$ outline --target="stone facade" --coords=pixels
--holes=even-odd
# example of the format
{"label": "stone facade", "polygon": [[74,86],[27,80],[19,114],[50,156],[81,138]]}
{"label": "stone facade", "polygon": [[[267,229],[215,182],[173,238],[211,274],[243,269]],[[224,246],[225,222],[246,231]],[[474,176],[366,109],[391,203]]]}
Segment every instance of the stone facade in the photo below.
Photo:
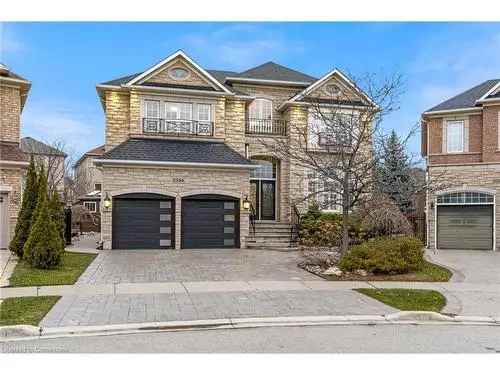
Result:
{"label": "stone facade", "polygon": [[21,206],[23,181],[25,176],[25,170],[18,167],[12,168],[2,166],[0,169],[0,192],[8,201],[8,230],[9,238],[12,239],[17,221],[19,211]]}
{"label": "stone facade", "polygon": [[21,92],[19,87],[12,86],[1,83],[0,88],[0,142],[12,142],[19,143],[20,139],[20,124],[21,102]]}
{"label": "stone facade", "polygon": [[[179,250],[181,242],[181,207],[182,197],[199,194],[219,194],[244,199],[249,193],[249,170],[209,169],[189,168],[127,167],[103,167],[103,184],[106,192],[113,196],[129,193],[142,192],[165,194],[176,198],[175,223],[175,246]],[[112,232],[112,217],[111,210],[102,209],[102,238],[106,249],[111,249]],[[249,231],[248,214],[242,210],[240,216],[240,246],[245,249],[245,241]]]}
{"label": "stone facade", "polygon": [[[500,164],[485,164],[480,166],[476,165],[449,166],[435,167],[429,168],[429,178],[441,181],[441,185],[442,190],[452,189],[456,189],[468,191],[479,191],[482,189],[488,189],[495,193],[500,192]],[[435,235],[436,228],[435,221],[436,193],[439,193],[440,189],[428,194],[427,214],[428,230],[428,246],[433,249],[436,248]],[[500,202],[497,197],[495,206],[496,218],[495,216],[496,227],[498,228],[500,224],[499,207]],[[496,230],[496,249],[498,249],[500,242],[500,231]]]}
{"label": "stone facade", "polygon": [[[203,77],[193,68],[188,63],[184,61],[179,57],[160,70],[156,72],[146,79],[145,82],[152,83],[170,84],[190,86],[201,87],[210,87],[214,84],[210,84],[207,79]],[[170,71],[175,68],[179,68],[187,70],[190,74],[184,79],[173,79],[170,75]]]}

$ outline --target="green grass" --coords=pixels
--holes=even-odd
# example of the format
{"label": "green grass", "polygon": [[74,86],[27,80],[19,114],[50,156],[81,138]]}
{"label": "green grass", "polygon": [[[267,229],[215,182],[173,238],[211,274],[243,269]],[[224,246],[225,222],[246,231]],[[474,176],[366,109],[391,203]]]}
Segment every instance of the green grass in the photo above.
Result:
{"label": "green grass", "polygon": [[448,282],[452,275],[451,271],[441,266],[425,261],[425,262],[421,270],[404,274],[389,275],[383,274],[370,275],[366,276],[361,276],[354,274],[339,277],[335,276],[321,276],[328,280],[336,281],[340,280],[345,281],[402,281],[429,282]]}
{"label": "green grass", "polygon": [[13,287],[30,286],[59,285],[74,284],[83,272],[95,258],[97,254],[90,254],[70,252],[66,252],[63,256],[61,264],[56,268],[47,270],[32,268],[28,263],[21,261],[17,264],[12,275],[9,280],[9,286]]}
{"label": "green grass", "polygon": [[446,304],[446,298],[439,292],[433,290],[411,289],[375,289],[364,288],[355,290],[359,292],[395,308],[400,310],[409,311],[429,311],[440,312]]}
{"label": "green grass", "polygon": [[52,307],[59,299],[59,296],[44,296],[42,297],[26,297],[6,298],[0,305],[0,326],[11,325],[17,325],[21,324],[37,326],[39,323]]}

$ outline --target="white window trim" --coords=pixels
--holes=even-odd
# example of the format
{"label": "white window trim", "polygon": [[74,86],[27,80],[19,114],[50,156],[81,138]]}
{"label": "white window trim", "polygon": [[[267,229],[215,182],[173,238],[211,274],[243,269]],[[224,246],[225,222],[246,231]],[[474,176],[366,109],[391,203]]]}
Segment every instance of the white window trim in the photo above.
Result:
{"label": "white window trim", "polygon": [[[84,207],[90,212],[94,213],[97,212],[97,202],[89,201],[87,202],[83,202]],[[88,208],[87,205],[93,205],[94,208],[92,209]]]}
{"label": "white window trim", "polygon": [[[468,118],[444,118],[443,121],[442,139],[443,141],[443,153],[450,154],[458,154],[468,152],[468,140],[469,136],[468,125]],[[456,150],[450,151],[449,147],[448,136],[448,125],[451,123],[459,123],[460,121],[462,125],[461,136],[462,134],[461,146],[461,150]]]}

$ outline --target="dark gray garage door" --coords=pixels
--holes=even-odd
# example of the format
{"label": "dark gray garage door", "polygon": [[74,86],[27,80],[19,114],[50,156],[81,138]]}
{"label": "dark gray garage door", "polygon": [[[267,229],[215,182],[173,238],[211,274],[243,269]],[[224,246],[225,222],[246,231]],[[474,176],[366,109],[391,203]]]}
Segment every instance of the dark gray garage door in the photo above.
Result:
{"label": "dark gray garage door", "polygon": [[470,205],[468,206],[438,206],[437,210],[438,224],[437,229],[438,249],[458,249],[491,250],[493,247],[493,205]]}
{"label": "dark gray garage door", "polygon": [[174,211],[174,202],[172,198],[157,194],[147,194],[128,194],[113,198],[113,220],[112,247],[115,249],[151,249],[174,248],[174,222],[175,218]]}
{"label": "dark gray garage door", "polygon": [[239,200],[229,197],[214,195],[200,195],[183,199],[182,204],[182,248],[190,249],[199,248],[232,248],[239,247]]}

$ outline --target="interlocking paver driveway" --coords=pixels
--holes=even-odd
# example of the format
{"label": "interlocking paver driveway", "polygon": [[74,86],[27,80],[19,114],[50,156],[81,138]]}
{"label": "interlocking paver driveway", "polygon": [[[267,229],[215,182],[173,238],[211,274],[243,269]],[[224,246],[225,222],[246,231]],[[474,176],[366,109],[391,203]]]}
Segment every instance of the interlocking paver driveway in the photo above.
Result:
{"label": "interlocking paver driveway", "polygon": [[390,313],[396,310],[375,300],[350,290],[324,291],[308,291],[262,291],[211,293],[181,293],[140,295],[76,296],[63,297],[43,320],[40,326],[49,327],[61,326],[118,324],[147,322],[153,322],[229,318],[322,315],[349,315],[353,314],[378,315]]}
{"label": "interlocking paver driveway", "polygon": [[318,280],[321,279],[297,267],[298,252],[287,252],[256,250],[224,249],[212,249],[208,250],[122,250],[102,251],[77,282],[81,284],[136,283],[159,282],[206,281],[268,280]]}

